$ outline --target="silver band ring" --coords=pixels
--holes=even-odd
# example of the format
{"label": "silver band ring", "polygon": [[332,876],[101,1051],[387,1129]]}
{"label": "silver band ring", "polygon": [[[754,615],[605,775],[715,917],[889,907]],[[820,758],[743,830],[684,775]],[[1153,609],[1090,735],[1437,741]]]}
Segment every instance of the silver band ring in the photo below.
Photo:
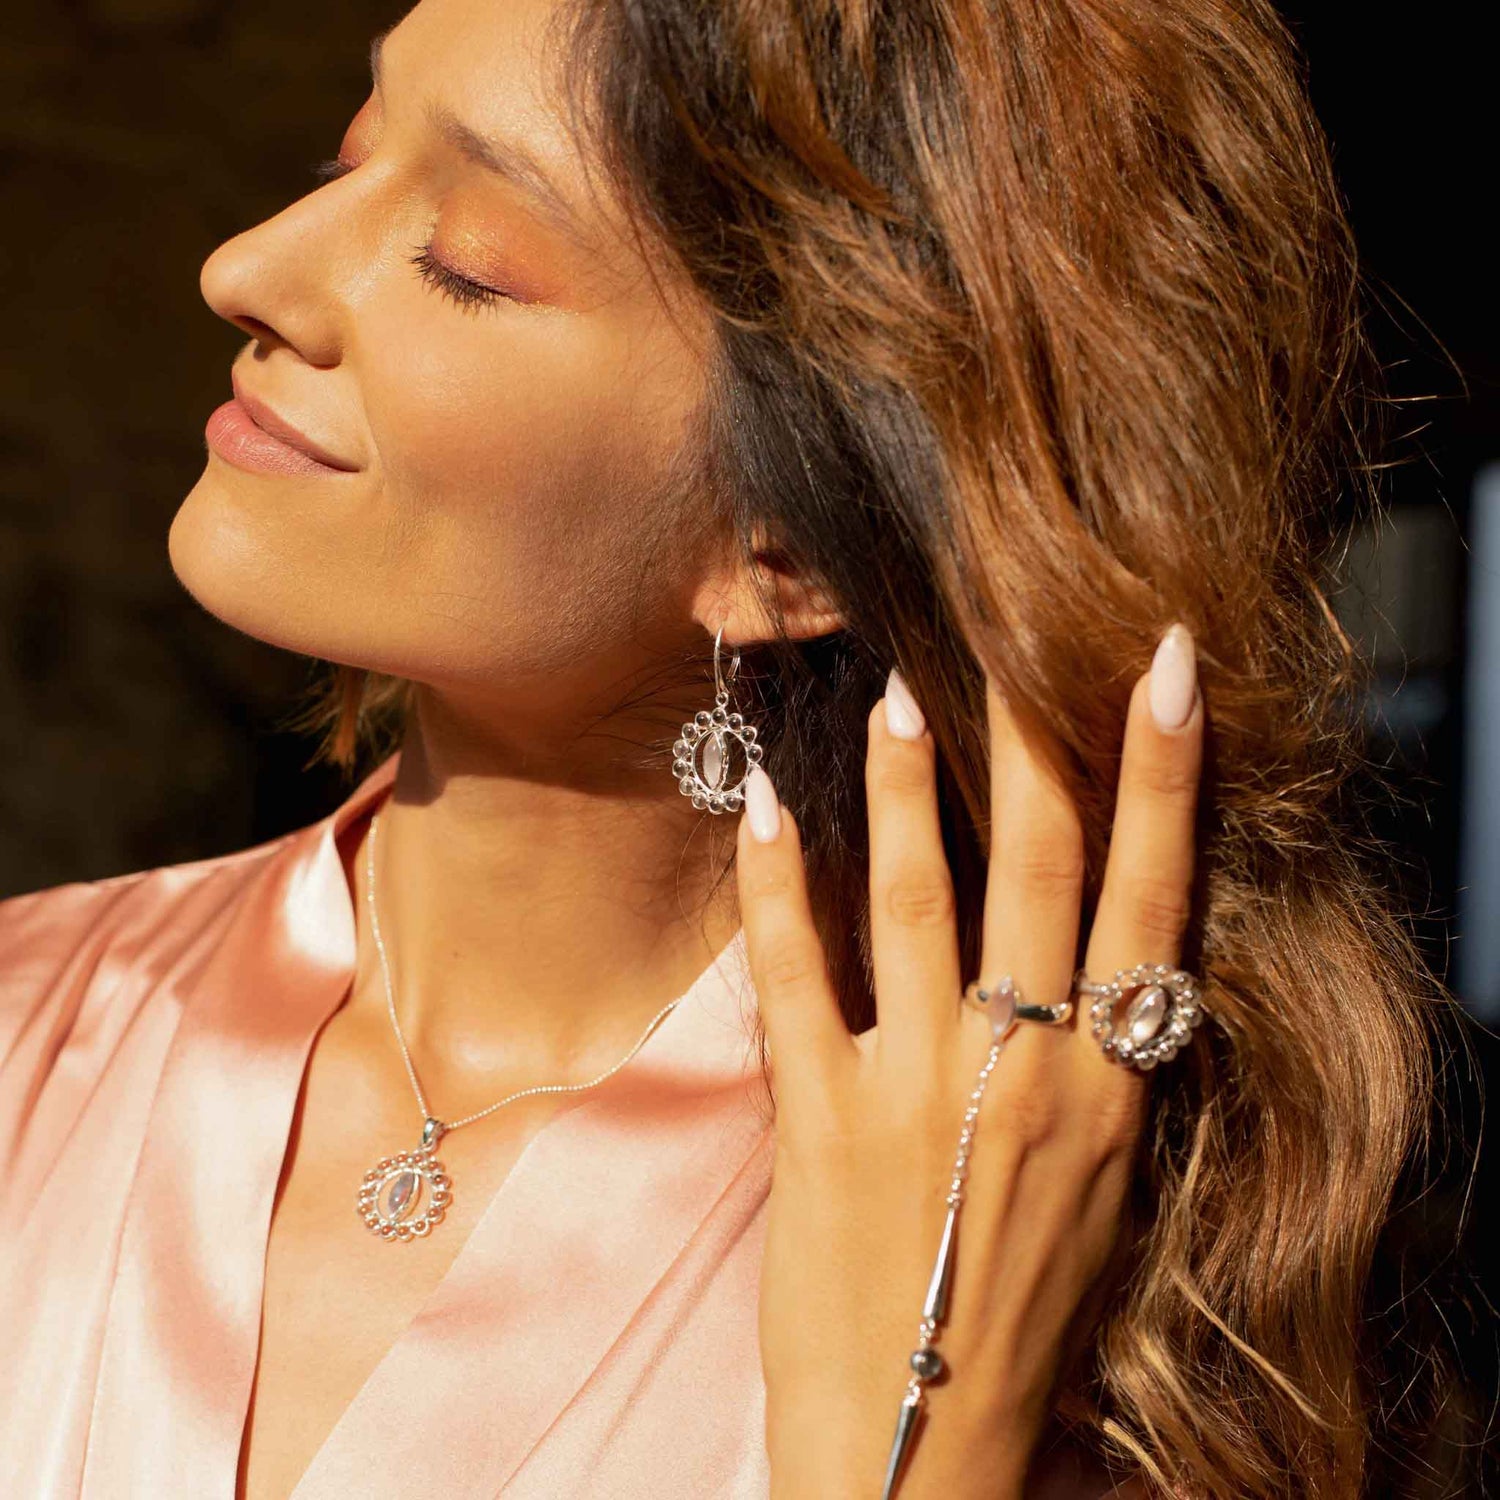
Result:
{"label": "silver band ring", "polygon": [[1011,976],[1005,975],[992,986],[984,987],[976,981],[969,983],[964,992],[965,999],[985,1013],[990,1022],[993,1034],[997,1040],[1007,1034],[1016,1022],[1024,1021],[1051,1026],[1066,1024],[1073,1017],[1074,1005],[1070,997],[1057,1005],[1041,1005],[1026,1001]]}
{"label": "silver band ring", "polygon": [[1165,964],[1143,964],[1117,971],[1111,981],[1091,982],[1081,971],[1075,976],[1074,991],[1090,998],[1090,1030],[1107,1059],[1145,1071],[1173,1058],[1204,1019],[1200,984],[1192,974]]}

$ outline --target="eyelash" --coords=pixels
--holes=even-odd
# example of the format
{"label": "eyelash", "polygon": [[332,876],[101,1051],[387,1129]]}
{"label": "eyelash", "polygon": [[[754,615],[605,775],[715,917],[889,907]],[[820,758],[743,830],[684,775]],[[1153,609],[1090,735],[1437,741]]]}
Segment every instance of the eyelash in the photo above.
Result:
{"label": "eyelash", "polygon": [[[507,293],[463,277],[436,259],[432,252],[432,245],[430,241],[418,246],[408,260],[419,271],[422,281],[453,301],[463,311],[475,311],[503,300],[513,300]],[[329,181],[342,176],[353,169],[336,157],[314,163],[311,169],[314,176],[322,181]]]}

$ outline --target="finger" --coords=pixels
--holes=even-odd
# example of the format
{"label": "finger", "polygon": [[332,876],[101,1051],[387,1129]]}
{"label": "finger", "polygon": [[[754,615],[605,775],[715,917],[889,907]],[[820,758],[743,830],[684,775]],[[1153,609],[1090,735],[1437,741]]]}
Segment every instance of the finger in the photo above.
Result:
{"label": "finger", "polygon": [[820,939],[812,919],[799,833],[791,814],[780,805],[768,774],[757,764],[747,780],[745,810],[737,830],[736,881],[746,949],[761,1016],[782,1096],[826,1084],[829,1072],[854,1053],[854,1041],[838,1007]]}
{"label": "finger", "polygon": [[866,777],[870,846],[871,944],[881,1051],[899,1047],[900,1055],[918,1064],[932,1061],[945,1051],[952,1031],[961,975],[953,880],[942,841],[936,782],[936,748],[923,715],[899,673],[892,670],[885,695],[869,714]]}
{"label": "finger", "polygon": [[[1014,977],[1026,1001],[1055,1006],[1068,1000],[1075,963],[1084,877],[1084,845],[1080,818],[1056,766],[1056,745],[1037,728],[1020,724],[991,681],[987,693],[991,748],[991,845],[985,897],[982,983],[992,983],[1007,972]],[[1072,1029],[1026,1023],[1011,1048],[1049,1050]]]}
{"label": "finger", "polygon": [[[1086,971],[1093,980],[1107,980],[1117,971],[1145,963],[1178,964],[1190,911],[1194,860],[1194,836],[1203,750],[1203,709],[1197,683],[1194,643],[1186,628],[1174,624],[1159,645],[1150,671],[1135,685],[1128,714],[1116,806],[1102,890],[1086,958]],[[1095,1076],[1108,1076],[1118,1087],[1139,1080],[1138,1073],[1108,1061],[1094,1045]]]}

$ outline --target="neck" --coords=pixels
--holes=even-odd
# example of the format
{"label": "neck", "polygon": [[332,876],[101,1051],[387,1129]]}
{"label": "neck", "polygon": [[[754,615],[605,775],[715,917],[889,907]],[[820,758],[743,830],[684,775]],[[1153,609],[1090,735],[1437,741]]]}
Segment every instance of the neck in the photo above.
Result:
{"label": "neck", "polygon": [[[701,814],[678,792],[669,764],[619,764],[618,741],[598,735],[585,759],[577,735],[559,736],[553,745],[507,741],[420,689],[390,794],[376,806],[375,905],[402,1031],[435,1106],[453,1114],[533,1084],[583,1081],[622,1057],[663,1005],[682,994],[732,938],[739,922],[732,878],[721,878],[733,849],[735,819]],[[358,960],[349,1018],[387,1033],[382,1045],[393,1047],[384,980],[371,926],[367,877],[370,819],[362,819],[345,857],[357,904]]]}

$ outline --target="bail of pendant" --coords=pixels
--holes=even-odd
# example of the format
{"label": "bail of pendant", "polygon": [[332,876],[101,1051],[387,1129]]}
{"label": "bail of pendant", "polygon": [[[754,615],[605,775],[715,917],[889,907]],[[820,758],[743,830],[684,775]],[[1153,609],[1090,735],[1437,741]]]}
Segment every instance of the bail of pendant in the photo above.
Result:
{"label": "bail of pendant", "polygon": [[435,1146],[445,1132],[447,1127],[438,1119],[430,1116],[425,1122],[422,1135],[421,1144],[422,1150],[430,1149]]}

